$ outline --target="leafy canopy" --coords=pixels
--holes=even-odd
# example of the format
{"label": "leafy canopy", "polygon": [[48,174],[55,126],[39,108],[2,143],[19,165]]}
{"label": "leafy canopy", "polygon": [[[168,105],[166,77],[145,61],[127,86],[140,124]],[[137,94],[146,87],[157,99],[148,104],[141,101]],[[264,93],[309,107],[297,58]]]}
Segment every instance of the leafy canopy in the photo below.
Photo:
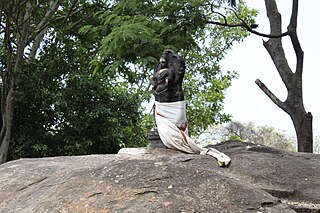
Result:
{"label": "leafy canopy", "polygon": [[[99,43],[90,36],[79,34],[79,28],[89,24],[95,24],[96,20],[91,15],[93,10],[102,9],[95,4],[90,5],[86,4],[77,5],[79,12],[72,16],[64,23],[64,19],[59,19],[51,24],[42,43],[36,59],[29,63],[25,62],[17,83],[16,109],[14,115],[11,146],[9,152],[9,159],[16,159],[22,157],[34,157],[104,153],[115,153],[123,146],[142,146],[146,144],[145,131],[142,118],[141,97],[120,84],[114,84],[108,81],[100,74],[93,75],[93,68],[90,64],[94,57]],[[66,14],[68,10],[68,3],[60,7],[59,14]]]}
{"label": "leafy canopy", "polygon": [[[248,35],[245,30],[209,25],[208,21],[221,19],[215,11],[224,12],[228,20],[237,22],[235,15],[229,10],[221,9],[221,5],[228,5],[231,1],[179,0],[174,1],[164,0],[112,0],[108,1],[98,0],[93,1],[81,0],[79,1],[61,1],[56,16],[52,17],[36,58],[30,63],[25,60],[19,76],[16,105],[13,124],[13,141],[10,148],[10,158],[101,153],[114,153],[122,146],[140,146],[145,144],[145,135],[150,129],[151,114],[143,114],[142,102],[150,101],[151,93],[148,87],[149,79],[162,51],[166,48],[174,48],[187,62],[187,71],[184,86],[188,104],[188,117],[191,124],[191,133],[198,134],[210,124],[223,122],[230,119],[230,115],[221,113],[225,91],[231,84],[231,80],[236,76],[235,72],[222,73],[219,63],[235,41],[239,42]],[[251,24],[256,12],[247,8],[242,2],[233,9]],[[48,2],[37,1],[39,11],[30,18],[38,23],[43,17]],[[30,42],[36,36],[35,24],[30,27]],[[14,4],[15,11],[23,10],[22,5]],[[1,61],[6,59],[5,51],[1,50]]]}
{"label": "leafy canopy", "polygon": [[[157,62],[162,51],[167,48],[175,49],[186,60],[187,72],[184,85],[188,104],[188,117],[192,125],[190,129],[192,134],[198,134],[210,124],[224,122],[230,120],[230,115],[222,113],[225,91],[231,84],[231,80],[236,76],[236,72],[222,72],[219,63],[234,42],[240,42],[248,35],[247,31],[239,28],[229,28],[207,24],[211,21],[223,21],[221,16],[216,12],[224,13],[229,22],[239,22],[234,12],[249,23],[254,23],[253,18],[257,12],[248,8],[241,2],[232,10],[223,8],[234,1],[180,0],[175,1],[167,0],[117,0],[108,10],[97,13],[96,17],[100,20],[100,25],[95,26],[89,25],[82,28],[81,33],[99,35],[103,37],[97,57],[91,62],[95,69],[95,73],[103,73],[111,79],[121,80],[127,83],[129,88],[138,92],[148,91],[146,97],[150,97],[148,85],[154,66]],[[100,29],[106,29],[103,33]]]}

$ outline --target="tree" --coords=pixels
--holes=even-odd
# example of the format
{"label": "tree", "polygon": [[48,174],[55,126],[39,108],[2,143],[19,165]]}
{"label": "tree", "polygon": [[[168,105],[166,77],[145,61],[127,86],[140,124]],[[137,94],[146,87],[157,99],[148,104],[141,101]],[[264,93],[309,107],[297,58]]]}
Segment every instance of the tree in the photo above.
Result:
{"label": "tree", "polygon": [[[11,135],[14,106],[16,91],[16,84],[26,56],[30,62],[34,57],[42,39],[48,23],[57,10],[58,8],[58,1],[53,0],[41,7],[33,1],[29,1],[23,2],[20,6],[20,2],[3,0],[1,3],[0,14],[0,20],[2,27],[1,35],[3,36],[6,55],[5,61],[2,63],[1,72],[2,83],[1,104],[2,126],[0,134],[0,164],[6,161]],[[28,56],[25,55],[28,45],[31,47]],[[43,18],[35,20],[36,14]],[[29,33],[32,31],[36,33],[33,34]]]}
{"label": "tree", "polygon": [[[111,140],[116,140],[114,152],[124,140],[138,139],[135,127],[143,122],[138,115],[134,118],[125,113],[139,113],[136,107],[138,102],[150,96],[150,92],[146,90],[152,69],[163,49],[170,47],[180,52],[190,63],[190,83],[196,75],[199,81],[201,96],[203,101],[211,101],[210,110],[196,102],[191,101],[190,109],[206,111],[193,119],[204,124],[203,128],[209,124],[227,121],[230,116],[220,112],[223,106],[224,90],[229,86],[234,73],[223,74],[218,64],[227,50],[231,48],[233,42],[240,41],[249,34],[245,31],[237,29],[229,30],[221,27],[207,28],[208,21],[212,19],[223,3],[234,5],[235,1],[217,0],[214,4],[205,0],[189,1],[185,0],[173,1],[166,0],[158,1],[145,0],[141,1],[130,0],[111,1],[87,0],[61,1],[55,0],[47,1],[11,1],[3,0],[0,9],[0,21],[2,28],[0,39],[4,44],[4,49],[0,49],[3,87],[1,96],[2,128],[0,136],[0,163],[6,162],[13,125],[20,134],[15,133],[13,145],[18,149],[11,149],[11,153],[17,157],[25,156],[28,151],[32,151],[34,156],[54,155],[58,151],[41,140],[59,141],[51,139],[59,136],[61,143],[67,143],[58,147],[70,148],[76,143],[75,154],[88,149],[93,144],[88,137],[79,144],[75,142],[83,135],[76,131],[88,126],[95,135],[102,133],[89,123],[102,122],[97,118],[108,115],[114,124],[123,124],[124,131],[117,127],[114,130],[121,135]],[[101,89],[95,95],[90,89],[87,93],[91,100],[82,99],[81,94],[73,95],[76,87]],[[256,12],[242,5],[238,7],[246,21],[251,21]],[[75,58],[70,57],[72,50],[80,54],[83,49],[88,55],[97,57],[88,65],[88,60],[92,59],[75,54]],[[65,48],[71,48],[64,59],[79,66],[69,66],[60,54]],[[45,135],[32,141],[31,134],[34,127],[40,130],[37,135]],[[99,111],[86,116],[85,106],[91,106]],[[100,106],[102,101],[107,102],[109,100],[117,100],[107,109]],[[88,45],[71,46],[70,42],[80,40]],[[118,107],[125,101],[131,104],[124,110]],[[211,36],[215,36],[208,47],[204,42]],[[25,93],[28,90],[34,92],[34,96],[29,99]],[[202,60],[200,66],[195,60],[206,57],[210,62]],[[27,122],[37,117],[37,122],[32,126]],[[237,17],[230,12],[227,19],[233,20]],[[83,72],[85,66],[93,75]],[[35,78],[31,83],[27,76],[29,75]],[[90,9],[99,7],[101,11]],[[36,103],[26,103],[34,99]],[[111,115],[104,111],[112,110]],[[130,119],[124,124],[126,116]],[[81,25],[81,34],[77,33]],[[61,65],[66,67],[65,73]],[[122,137],[128,133],[130,137]],[[52,150],[46,154],[46,149]],[[104,83],[99,82],[103,77]],[[20,150],[27,147],[32,149]],[[44,114],[40,116],[34,112]],[[16,106],[19,110],[13,111]],[[35,85],[37,81],[41,86]],[[66,94],[70,94],[69,100]]]}
{"label": "tree", "polygon": [[255,126],[252,122],[246,123],[241,123],[236,121],[232,121],[222,125],[217,125],[209,127],[206,132],[202,137],[202,143],[207,144],[214,142],[221,142],[229,140],[238,140],[251,143],[260,144],[280,149],[291,151],[295,151],[294,145],[296,141],[292,136],[283,131],[276,130],[272,127],[266,126]]}
{"label": "tree", "polygon": [[[299,0],[293,0],[291,19],[286,32],[282,33],[281,16],[277,9],[276,0],[266,0],[266,4],[267,14],[269,19],[271,32],[272,37],[268,41],[264,42],[264,47],[266,48],[276,67],[280,76],[286,87],[288,92],[287,99],[283,102],[278,99],[260,80],[255,81],[257,84],[264,92],[275,104],[286,112],[292,119],[295,129],[298,142],[298,152],[313,152],[313,143],[312,120],[312,114],[306,111],[304,107],[302,91],[302,77],[303,69],[304,53],[301,47],[297,34],[298,1]],[[282,44],[281,39],[284,36],[289,36],[296,55],[296,66],[294,71],[290,68],[285,55]]]}
{"label": "tree", "polygon": [[[89,64],[93,58],[100,39],[79,34],[79,28],[89,23],[94,25],[96,21],[91,15],[101,9],[101,6],[79,2],[75,6],[77,12],[69,17],[67,21],[60,19],[50,25],[35,59],[23,66],[17,82],[16,107],[14,113],[12,135],[8,156],[9,160],[25,157],[39,157],[63,155],[95,154],[100,153],[116,153],[122,146],[139,146],[146,144],[146,139],[142,117],[141,99],[140,94],[127,90],[125,85],[118,84],[113,80],[106,81],[106,77],[98,74],[93,75],[93,67]],[[68,4],[61,2],[59,14],[68,14]]]}
{"label": "tree", "polygon": [[[260,80],[256,80],[257,84],[264,92],[275,104],[286,112],[292,119],[296,132],[298,143],[298,152],[313,152],[313,143],[312,120],[312,114],[306,111],[304,107],[302,91],[302,75],[303,69],[304,53],[301,47],[297,34],[298,1],[299,0],[293,0],[292,11],[290,22],[286,32],[282,34],[281,16],[277,9],[277,6],[275,0],[266,0],[266,4],[267,14],[269,19],[271,32],[272,37],[264,43],[264,47],[266,48],[276,67],[280,76],[286,87],[288,92],[287,99],[283,102],[278,99]],[[284,36],[289,36],[296,55],[296,66],[294,71],[290,68],[285,55],[282,44],[281,39]]]}
{"label": "tree", "polygon": [[[46,86],[40,86],[39,90],[27,97],[35,102],[32,106],[28,106],[29,100],[20,100],[15,111],[14,128],[12,131],[13,135],[8,156],[9,160],[24,157],[38,157],[68,155],[90,154],[115,153],[123,146],[133,146],[142,145],[144,134],[141,123],[141,112],[140,101],[138,96],[130,93],[122,88],[111,87],[105,83],[101,83],[101,78],[85,75],[74,74],[68,78],[67,82],[68,86],[61,88],[57,88],[57,94],[45,93]],[[36,99],[43,99],[43,96],[48,97],[48,101],[36,101]],[[36,96],[43,92],[42,97]],[[80,90],[84,92],[76,92]],[[39,107],[38,104],[43,105]]]}
{"label": "tree", "polygon": [[[82,8],[76,7],[76,2],[80,5],[86,5],[86,1],[72,1],[74,2],[53,0],[49,1],[14,1],[2,0],[0,6],[0,20],[1,26],[0,35],[4,47],[1,51],[1,76],[2,82],[1,105],[1,117],[2,122],[0,136],[0,164],[6,161],[10,142],[13,122],[14,109],[16,105],[18,90],[17,83],[21,74],[24,74],[26,67],[34,62],[37,57],[37,54],[48,31],[52,30],[51,25],[58,22],[61,23],[60,27],[64,27],[66,23],[73,15],[78,14]],[[100,2],[98,1],[90,1],[91,4],[97,4]],[[81,22],[81,17],[76,23]]]}
{"label": "tree", "polygon": [[[212,123],[220,123],[230,120],[230,115],[222,113],[225,91],[231,84],[231,80],[237,75],[233,72],[222,73],[219,62],[227,51],[231,48],[233,43],[242,41],[248,34],[245,30],[233,28],[229,29],[215,25],[210,25],[213,19],[220,21],[216,11],[221,10],[223,4],[231,1],[215,1],[199,0],[195,1],[181,0],[174,1],[164,0],[160,1],[140,0],[121,0],[112,5],[110,10],[99,13],[97,16],[101,21],[102,28],[111,29],[104,36],[99,54],[93,63],[96,67],[96,72],[112,74],[120,79],[124,79],[133,85],[130,89],[138,91],[142,89],[147,91],[149,80],[153,72],[152,69],[159,59],[161,52],[167,48],[175,49],[186,61],[187,70],[184,85],[186,95],[188,103],[187,117],[191,122],[190,133],[195,135],[199,134]],[[249,22],[254,22],[253,18],[256,14],[256,10],[249,10],[244,4],[239,3],[238,9],[242,18]],[[102,32],[97,27],[88,25],[82,28],[82,33],[98,34]],[[226,10],[226,19],[234,21],[238,18],[230,10]]]}
{"label": "tree", "polygon": [[289,66],[284,53],[281,41],[281,37],[275,38],[270,38],[264,45],[272,59],[278,71],[280,76],[288,91],[287,99],[283,102],[278,99],[267,87],[258,80],[256,82],[258,85],[277,106],[284,110],[292,119],[296,132],[298,143],[298,152],[313,152],[313,143],[312,120],[312,114],[306,111],[304,107],[302,91],[302,77],[303,69],[304,53],[301,47],[297,34],[298,1],[299,0],[293,0],[291,17],[289,25],[287,28],[287,32],[281,34],[281,16],[278,12],[275,0],[266,0],[266,7],[270,23],[271,35],[279,35],[284,36],[288,35],[291,39],[292,45],[296,55],[296,66],[294,72]]}
{"label": "tree", "polygon": [[[275,96],[268,88],[268,87],[257,78],[256,83],[261,89],[276,105],[287,113],[292,119],[296,133],[298,144],[298,152],[313,152],[312,114],[305,111],[302,92],[302,77],[303,69],[304,53],[301,47],[297,34],[298,2],[298,0],[293,0],[291,14],[291,19],[286,32],[282,32],[282,28],[281,15],[277,9],[276,0],[265,0],[266,9],[270,25],[270,34],[266,34],[255,31],[254,28],[258,25],[251,25],[240,17],[239,16],[240,23],[233,23],[229,22],[225,19],[224,23],[215,23],[230,27],[243,27],[252,33],[269,39],[268,41],[264,41],[263,44],[270,56],[288,92],[286,100],[282,101]],[[296,57],[296,65],[295,69],[291,69],[287,61],[282,43],[282,38],[286,36],[290,38]]]}

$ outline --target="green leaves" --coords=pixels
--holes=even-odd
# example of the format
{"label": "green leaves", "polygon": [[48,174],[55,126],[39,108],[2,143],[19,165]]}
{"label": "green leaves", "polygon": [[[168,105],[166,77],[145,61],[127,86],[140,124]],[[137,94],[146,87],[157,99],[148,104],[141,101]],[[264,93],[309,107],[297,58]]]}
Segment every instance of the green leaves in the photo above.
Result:
{"label": "green leaves", "polygon": [[[225,4],[231,1],[183,0],[128,0],[106,1],[93,1],[79,0],[73,9],[69,1],[62,1],[58,11],[59,16],[55,22],[51,22],[39,53],[33,64],[25,65],[18,84],[19,94],[14,121],[13,141],[11,149],[11,158],[98,153],[114,153],[121,147],[146,145],[146,132],[150,130],[152,117],[148,114],[144,116],[141,102],[150,100],[151,94],[148,84],[154,68],[164,48],[172,48],[185,58],[187,67],[184,85],[188,107],[188,118],[191,125],[190,132],[197,135],[211,124],[224,122],[230,119],[230,115],[221,113],[226,90],[231,84],[231,80],[236,76],[235,72],[222,72],[219,63],[234,42],[240,41],[248,34],[241,29],[229,29],[205,24],[213,16],[212,9],[217,8],[217,3]],[[238,13],[246,12],[243,17],[250,21],[254,13],[240,3]],[[228,19],[236,20],[234,14],[228,13]],[[70,16],[64,17],[70,11]]]}
{"label": "green leaves", "polygon": [[[141,23],[135,23],[133,19],[132,23],[127,23],[123,25],[113,28],[112,32],[103,39],[103,44],[101,47],[101,51],[108,56],[112,57],[116,60],[120,60],[126,58],[128,62],[136,62],[140,55],[144,55],[144,50],[148,47],[152,48],[158,42],[155,36],[154,31],[147,26],[141,25]],[[122,49],[128,51],[118,51]]]}
{"label": "green leaves", "polygon": [[[48,34],[36,59],[32,64],[25,64],[18,83],[19,90],[13,124],[12,141],[10,149],[10,160],[22,157],[37,157],[63,155],[72,155],[102,153],[116,153],[121,146],[142,146],[146,144],[146,136],[143,121],[140,95],[129,88],[127,83],[117,82],[111,75],[109,79],[105,74],[97,73],[93,75],[94,66],[91,62],[95,55],[95,47],[99,41],[92,41],[92,35],[99,37],[102,29],[92,20],[88,19],[87,27],[82,29],[84,34],[80,34],[57,25],[53,25],[51,30],[52,34]],[[72,25],[73,23],[66,23],[66,26]]]}
{"label": "green leaves", "polygon": [[[212,2],[205,0],[179,0],[175,1],[163,0],[157,1],[143,0],[137,1],[119,0],[112,5],[111,9],[99,14],[102,28],[111,29],[108,33],[104,34],[98,55],[92,63],[96,65],[95,72],[104,73],[116,81],[129,82],[128,88],[146,88],[150,77],[162,51],[166,48],[171,48],[175,50],[186,59],[187,72],[184,85],[188,102],[188,115],[191,125],[191,134],[198,134],[211,124],[224,122],[229,120],[231,116],[222,113],[225,91],[231,84],[231,80],[236,76],[235,72],[222,73],[218,63],[231,48],[233,43],[242,41],[248,34],[244,29],[207,25],[208,20],[222,17],[211,11],[217,8],[217,4],[230,4],[234,5],[235,1],[216,1]],[[252,22],[255,11],[246,8],[243,3],[239,3],[235,9],[242,19]],[[232,22],[239,22],[235,13],[230,10],[225,10],[226,18]],[[87,28],[83,28],[84,33]]]}

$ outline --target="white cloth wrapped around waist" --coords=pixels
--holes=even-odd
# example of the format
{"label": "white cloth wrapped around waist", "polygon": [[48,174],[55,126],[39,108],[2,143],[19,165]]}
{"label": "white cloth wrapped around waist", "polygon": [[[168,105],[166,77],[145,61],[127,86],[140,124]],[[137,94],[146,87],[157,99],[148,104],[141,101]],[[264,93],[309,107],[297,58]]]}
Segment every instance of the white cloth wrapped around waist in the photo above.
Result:
{"label": "white cloth wrapped around waist", "polygon": [[203,155],[207,154],[215,157],[218,161],[218,165],[228,165],[231,160],[228,156],[221,152],[217,150],[212,148],[208,149],[198,146],[188,135],[188,123],[186,117],[186,105],[185,101],[179,101],[177,102],[171,102],[165,103],[155,102],[155,118],[159,134],[162,141],[168,148],[175,149],[188,153],[203,154]]}
{"label": "white cloth wrapped around waist", "polygon": [[179,129],[186,130],[188,122],[187,123],[186,112],[186,105],[185,101],[179,101],[177,102],[169,102],[167,103],[155,102],[156,111],[156,115],[157,114],[164,117],[170,121],[178,127]]}

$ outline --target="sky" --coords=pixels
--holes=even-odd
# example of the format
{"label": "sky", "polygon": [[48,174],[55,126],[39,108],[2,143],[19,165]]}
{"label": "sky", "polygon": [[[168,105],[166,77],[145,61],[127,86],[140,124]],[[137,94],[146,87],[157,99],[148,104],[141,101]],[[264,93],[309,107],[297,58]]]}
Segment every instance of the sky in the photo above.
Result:
{"label": "sky", "polygon": [[[252,34],[241,43],[233,46],[232,50],[228,52],[221,64],[223,70],[235,70],[239,74],[238,78],[233,80],[231,87],[227,91],[224,112],[231,114],[233,116],[233,120],[245,123],[252,122],[256,125],[262,126],[266,125],[271,126],[279,130],[283,130],[289,133],[295,134],[293,124],[289,116],[269,99],[255,83],[255,79],[260,79],[280,100],[285,101],[287,94],[286,89],[267,51],[263,45],[263,41],[268,39]],[[320,19],[320,1],[312,0],[299,1],[299,6],[297,32],[304,54],[303,87],[304,105],[307,112],[311,112],[313,116],[313,128],[314,136],[320,135],[320,100],[319,96],[320,90],[320,71],[320,56],[319,58],[320,45],[317,39],[320,33],[320,29],[317,24]],[[269,34],[269,22],[266,13],[264,0],[246,0],[247,5],[260,11],[256,21],[259,25],[257,31]],[[292,0],[277,0],[278,9],[282,16],[283,31],[285,31],[289,23],[291,12]],[[288,62],[291,68],[295,71],[295,57],[289,37],[284,37],[283,43]]]}

